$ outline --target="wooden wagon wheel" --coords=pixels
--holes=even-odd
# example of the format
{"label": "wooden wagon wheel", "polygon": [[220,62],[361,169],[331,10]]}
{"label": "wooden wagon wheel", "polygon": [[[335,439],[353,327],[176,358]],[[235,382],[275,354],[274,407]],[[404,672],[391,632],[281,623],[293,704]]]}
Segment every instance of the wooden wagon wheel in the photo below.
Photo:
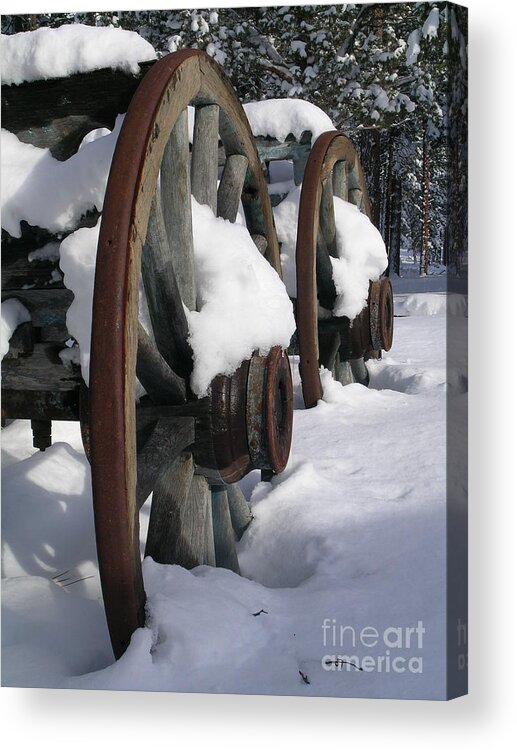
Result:
{"label": "wooden wagon wheel", "polygon": [[306,407],[314,407],[323,394],[319,372],[321,364],[328,369],[344,384],[352,382],[369,383],[365,360],[371,356],[380,356],[380,349],[388,350],[391,346],[393,333],[393,301],[391,283],[387,277],[370,283],[368,304],[353,322],[345,317],[332,317],[330,313],[337,297],[332,275],[331,255],[337,258],[334,196],[353,203],[371,219],[371,209],[365,180],[357,153],[351,141],[338,131],[330,131],[319,136],[311,150],[306,166],[302,186],[299,211],[296,253],[297,293],[296,316],[300,358],[300,370],[304,400]]}
{"label": "wooden wagon wheel", "polygon": [[[146,75],[133,98],[120,133],[108,181],[98,247],[93,313],[90,379],[90,430],[93,494],[98,557],[106,614],[115,656],[123,654],[135,629],[144,623],[145,596],[141,568],[138,515],[141,504],[154,491],[145,552],[159,562],[185,565],[218,564],[238,571],[233,532],[241,533],[250,519],[249,508],[235,482],[255,467],[275,474],[286,466],[290,448],[292,421],[292,381],[287,354],[276,347],[266,356],[253,355],[231,376],[219,376],[212,382],[209,396],[198,399],[191,392],[189,380],[193,365],[184,306],[196,308],[191,207],[191,195],[234,223],[241,200],[249,232],[271,265],[280,273],[279,251],[268,194],[248,122],[230,83],[209,56],[197,50],[185,50],[163,58]],[[138,320],[140,279],[142,278],[153,331],[148,335]],[[189,148],[187,106],[195,106],[193,145]],[[147,393],[135,402],[136,377]],[[225,161],[218,188],[218,162]]]}

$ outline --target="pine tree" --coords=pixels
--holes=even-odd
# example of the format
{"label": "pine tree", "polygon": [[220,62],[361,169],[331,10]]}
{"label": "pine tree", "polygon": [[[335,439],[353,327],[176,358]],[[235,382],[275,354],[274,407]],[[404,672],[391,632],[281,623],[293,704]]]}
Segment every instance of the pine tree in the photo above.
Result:
{"label": "pine tree", "polygon": [[[358,145],[371,194],[374,221],[384,235],[389,247],[391,272],[398,272],[400,248],[408,249],[415,258],[423,254],[422,269],[447,257],[459,273],[465,248],[466,160],[466,10],[444,2],[293,6],[121,12],[43,14],[36,16],[2,16],[2,28],[6,34],[39,26],[78,22],[96,25],[112,25],[136,31],[151,42],[160,55],[186,47],[203,48],[226,70],[242,102],[277,97],[300,97],[317,105]],[[445,233],[446,216],[452,217]]]}

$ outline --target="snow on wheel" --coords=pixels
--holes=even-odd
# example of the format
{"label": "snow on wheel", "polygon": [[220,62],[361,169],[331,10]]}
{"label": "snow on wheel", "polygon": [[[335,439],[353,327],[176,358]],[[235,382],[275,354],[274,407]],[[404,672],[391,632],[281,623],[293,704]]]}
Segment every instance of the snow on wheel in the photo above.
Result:
{"label": "snow on wheel", "polygon": [[[216,229],[235,222],[242,202],[248,234],[272,267],[280,272],[279,253],[269,198],[253,138],[241,106],[224,74],[205,53],[187,49],[164,58],[153,66],[134,95],[116,146],[107,188],[98,247],[93,310],[89,408],[93,496],[99,564],[106,614],[115,656],[123,654],[135,629],[143,625],[145,600],[139,538],[139,509],[153,491],[153,497],[145,552],[161,563],[176,563],[189,568],[200,564],[220,565],[238,571],[234,540],[250,521],[250,511],[236,482],[255,467],[270,474],[282,471],[289,457],[292,423],[292,384],[288,357],[280,346],[271,347],[269,353],[252,352],[229,374],[212,377],[208,389],[202,385],[207,365],[200,364],[189,322],[199,320],[199,281],[195,274],[193,212],[203,220],[204,203],[220,218]],[[188,106],[195,107],[192,149],[189,145]],[[232,232],[245,232],[244,227],[234,223]],[[146,331],[144,309],[150,321]]]}
{"label": "snow on wheel", "polygon": [[[380,274],[384,269],[382,255],[382,238],[370,223],[371,211],[366,184],[357,153],[351,141],[338,131],[330,131],[319,136],[311,150],[305,169],[300,198],[296,250],[296,278],[297,292],[296,315],[303,397],[306,407],[314,407],[322,395],[319,366],[324,366],[343,384],[354,382],[369,383],[365,360],[372,356],[380,356],[380,349],[390,350],[393,333],[393,297],[389,278],[371,280],[373,273]],[[342,258],[339,243],[349,250],[348,244],[357,246],[347,259]],[[361,277],[353,278],[352,263],[355,259]]]}

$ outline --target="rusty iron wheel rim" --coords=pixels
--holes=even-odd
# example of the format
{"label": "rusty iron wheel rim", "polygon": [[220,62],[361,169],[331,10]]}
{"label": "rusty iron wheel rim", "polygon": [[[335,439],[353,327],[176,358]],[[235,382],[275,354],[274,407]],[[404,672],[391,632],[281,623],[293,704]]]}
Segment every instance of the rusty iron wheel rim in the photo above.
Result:
{"label": "rusty iron wheel rim", "polygon": [[385,277],[378,281],[370,282],[370,286],[368,303],[370,346],[373,351],[380,352],[381,350],[389,351],[392,345],[393,337],[394,310],[393,295],[391,282],[388,277]]}
{"label": "rusty iron wheel rim", "polygon": [[279,347],[275,347],[269,354],[266,372],[266,394],[264,399],[266,434],[267,456],[268,468],[275,473],[281,473],[285,468],[289,458],[292,436],[293,410],[293,394],[291,369],[287,353]]}
{"label": "rusty iron wheel rim", "polygon": [[140,560],[138,509],[136,505],[136,450],[135,377],[137,357],[137,337],[138,289],[142,248],[146,235],[152,196],[150,190],[154,192],[166,142],[179,115],[194,98],[221,104],[221,111],[230,124],[236,122],[234,131],[228,130],[225,146],[233,153],[244,153],[248,159],[248,173],[252,182],[249,195],[258,207],[258,219],[267,242],[266,257],[280,275],[280,259],[270,202],[252,134],[242,108],[227,78],[209,56],[199,50],[184,50],[163,58],[153,66],[143,79],[131,102],[116,146],[107,187],[99,237],[93,311],[90,380],[90,428],[95,525],[99,563],[106,615],[114,652],[117,658],[124,652],[135,629],[144,625],[145,594]]}
{"label": "rusty iron wheel rim", "polygon": [[317,242],[323,181],[332,176],[332,172],[337,162],[346,162],[349,174],[353,174],[353,180],[348,185],[348,201],[351,191],[356,190],[359,194],[361,210],[371,219],[371,209],[365,180],[356,150],[351,141],[339,131],[330,131],[319,136],[311,150],[305,170],[300,198],[296,250],[296,266],[297,294],[296,317],[300,356],[300,370],[304,403],[307,408],[314,407],[322,396],[322,388],[319,370],[318,309],[317,274],[316,270]]}
{"label": "rusty iron wheel rim", "polygon": [[389,277],[384,277],[381,282],[381,286],[379,298],[380,318],[381,347],[384,351],[388,351],[392,348],[393,337],[394,315],[394,305],[392,285]]}

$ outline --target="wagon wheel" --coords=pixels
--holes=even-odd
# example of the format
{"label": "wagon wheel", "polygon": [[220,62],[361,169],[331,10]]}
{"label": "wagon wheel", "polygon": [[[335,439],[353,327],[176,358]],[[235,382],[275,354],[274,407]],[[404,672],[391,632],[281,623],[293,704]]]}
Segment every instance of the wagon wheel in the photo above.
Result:
{"label": "wagon wheel", "polygon": [[331,312],[337,295],[332,276],[331,256],[337,257],[335,220],[333,198],[338,197],[354,204],[371,219],[371,210],[366,184],[357,153],[351,141],[337,130],[321,134],[312,148],[306,165],[301,192],[298,223],[296,255],[297,291],[296,319],[300,358],[300,369],[304,402],[307,407],[315,406],[322,395],[319,369],[322,364],[343,384],[354,382],[368,383],[368,374],[364,360],[373,356],[379,357],[381,349],[390,350],[393,332],[393,301],[391,283],[387,277],[370,283],[368,304],[353,322],[344,317],[332,317]]}
{"label": "wagon wheel", "polygon": [[[153,490],[153,497],[145,552],[158,562],[184,565],[216,564],[238,571],[233,534],[240,535],[251,518],[248,506],[235,482],[255,467],[273,474],[283,470],[289,456],[292,421],[292,385],[288,357],[276,346],[267,357],[256,355],[241,364],[233,376],[219,376],[212,382],[209,397],[195,398],[188,382],[193,365],[184,306],[196,308],[191,207],[191,195],[234,223],[242,200],[248,230],[276,271],[280,269],[279,253],[268,194],[248,121],[228,80],[207,54],[191,49],[167,56],[153,66],[136,91],[120,133],[108,181],[98,247],[93,313],[90,382],[90,430],[93,496],[98,557],[107,621],[116,658],[124,652],[135,629],[144,624],[145,597],[139,543],[139,508]],[[140,279],[142,279],[153,331],[147,333],[138,319]],[[194,136],[190,154],[187,105],[195,107]],[[135,402],[136,377],[147,393]],[[225,164],[218,188],[218,160]]]}

